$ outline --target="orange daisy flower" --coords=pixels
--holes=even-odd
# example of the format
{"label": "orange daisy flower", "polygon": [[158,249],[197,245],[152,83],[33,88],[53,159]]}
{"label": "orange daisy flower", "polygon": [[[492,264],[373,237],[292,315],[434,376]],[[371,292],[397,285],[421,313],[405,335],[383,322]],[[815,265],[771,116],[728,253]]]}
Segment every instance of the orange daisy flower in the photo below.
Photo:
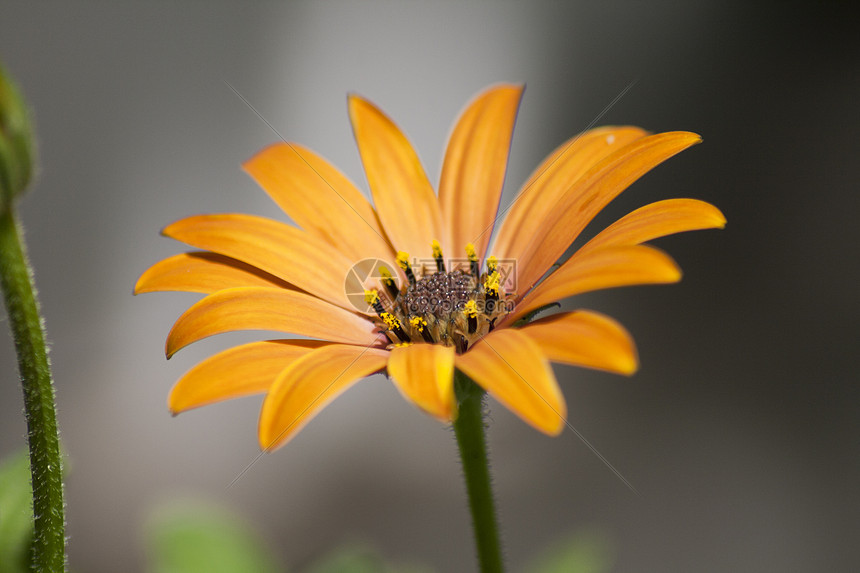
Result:
{"label": "orange daisy flower", "polygon": [[[403,396],[431,415],[447,423],[458,416],[453,380],[457,368],[534,428],[553,436],[564,428],[567,407],[549,362],[558,362],[630,375],[638,366],[631,335],[613,319],[591,311],[562,312],[532,321],[537,311],[575,294],[620,286],[677,282],[682,274],[672,258],[643,242],[678,232],[724,226],[726,220],[716,207],[694,199],[671,199],[644,206],[607,227],[554,270],[555,263],[599,211],[638,178],[663,161],[702,140],[689,131],[649,134],[638,127],[603,127],[587,131],[560,145],[533,173],[505,214],[497,214],[515,119],[524,87],[498,84],[475,97],[458,119],[448,142],[437,196],[413,148],[399,128],[372,103],[354,94],[349,97],[349,114],[373,199],[373,205],[335,166],[297,143],[275,143],[245,163],[244,168],[297,225],[246,214],[194,215],[167,226],[162,233],[202,251],[180,254],[154,264],[138,280],[134,292],[188,291],[206,294],[176,321],[166,340],[166,356],[202,338],[229,331],[271,330],[308,338],[255,341],[225,350],[196,365],[177,382],[169,396],[169,409],[174,413],[231,398],[265,392],[259,423],[260,446],[268,451],[285,443],[324,406],[363,377],[385,371]],[[492,247],[489,242],[497,219],[503,220]]]}

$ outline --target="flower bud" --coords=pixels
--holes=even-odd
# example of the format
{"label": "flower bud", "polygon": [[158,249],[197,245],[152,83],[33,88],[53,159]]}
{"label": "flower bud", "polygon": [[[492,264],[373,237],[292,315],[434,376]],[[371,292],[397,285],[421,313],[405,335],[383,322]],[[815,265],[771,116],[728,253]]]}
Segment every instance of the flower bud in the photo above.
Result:
{"label": "flower bud", "polygon": [[34,141],[28,109],[16,86],[3,68],[0,66],[0,211],[10,207],[15,198],[22,194],[32,177],[34,158]]}

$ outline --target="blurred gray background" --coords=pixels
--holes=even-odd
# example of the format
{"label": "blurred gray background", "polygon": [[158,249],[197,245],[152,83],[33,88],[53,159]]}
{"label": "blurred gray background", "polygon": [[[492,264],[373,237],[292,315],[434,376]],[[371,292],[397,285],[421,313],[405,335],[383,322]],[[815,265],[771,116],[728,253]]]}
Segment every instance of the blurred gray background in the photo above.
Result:
{"label": "blurred gray background", "polygon": [[[496,488],[510,570],[518,571],[542,548],[573,531],[597,529],[613,542],[616,571],[723,572],[845,571],[860,568],[858,333],[858,151],[860,80],[856,20],[846,4],[620,3],[432,3],[18,2],[0,4],[0,56],[34,107],[41,151],[39,181],[20,206],[50,338],[62,436],[69,460],[67,487],[71,566],[78,572],[140,571],[145,561],[140,529],[154,506],[178,495],[215,500],[241,513],[262,532],[285,566],[298,567],[347,540],[365,540],[393,560],[428,563],[439,571],[473,570],[471,533],[452,433],[409,405],[378,375],[339,398],[284,449],[262,457],[231,488],[226,488],[258,455],[256,424],[260,398],[236,400],[170,418],[165,399],[174,380],[201,358],[249,336],[209,339],[165,362],[162,343],[172,322],[196,297],[179,293],[131,297],[132,285],[146,266],[183,248],[157,233],[165,224],[194,213],[237,211],[280,217],[278,210],[238,165],[277,137],[225,84],[233,85],[282,135],[319,151],[367,189],[346,115],[345,95],[354,90],[376,102],[401,125],[419,151],[432,181],[436,181],[448,129],[467,99],[498,80],[528,84],[517,123],[504,203],[551,148],[586,127],[632,80],[637,82],[598,122],[697,131],[706,141],[657,168],[613,203],[588,232],[651,200],[688,196],[713,202],[727,214],[728,228],[659,240],[685,269],[679,285],[622,289],[578,298],[565,304],[608,312],[628,327],[638,341],[642,370],[631,379],[557,365],[573,424],[642,494],[632,494],[572,432],[548,439],[493,403],[490,433]],[[0,456],[20,449],[25,433],[12,342],[5,333],[0,341]]]}

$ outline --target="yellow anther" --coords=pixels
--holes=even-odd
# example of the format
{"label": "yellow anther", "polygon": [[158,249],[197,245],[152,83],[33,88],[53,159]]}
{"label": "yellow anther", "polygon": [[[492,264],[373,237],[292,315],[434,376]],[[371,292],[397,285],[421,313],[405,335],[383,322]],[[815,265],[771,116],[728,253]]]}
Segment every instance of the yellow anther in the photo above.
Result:
{"label": "yellow anther", "polygon": [[401,348],[406,347],[412,345],[412,343],[410,342],[404,342],[395,344],[394,343],[394,347],[397,348]]}
{"label": "yellow anther", "polygon": [[487,260],[487,266],[489,273],[495,272],[498,266],[498,259],[494,256],[490,256]]}
{"label": "yellow anther", "polygon": [[408,253],[399,250],[396,257],[398,265],[401,267],[406,275],[410,285],[414,285],[416,282],[416,278],[410,265],[409,261],[409,257]]}
{"label": "yellow anther", "polygon": [[467,256],[469,260],[474,262],[478,260],[478,259],[474,244],[468,243],[465,248]]}
{"label": "yellow anther", "polygon": [[431,243],[432,252],[434,259],[442,258],[442,253],[441,246],[438,240],[433,239]]}
{"label": "yellow anther", "polygon": [[379,301],[379,297],[378,292],[375,288],[371,290],[365,290],[364,294],[365,302],[369,305],[373,306]]}
{"label": "yellow anther", "polygon": [[498,271],[493,271],[486,279],[484,285],[486,293],[492,295],[497,295],[499,291],[500,285],[500,275]]}
{"label": "yellow anther", "polygon": [[397,262],[400,267],[405,270],[410,267],[409,262],[409,256],[407,252],[399,251],[396,256]]}
{"label": "yellow anther", "polygon": [[445,271],[445,267],[442,250],[439,241],[434,239],[431,243],[433,258],[435,259],[437,272],[444,273]]}
{"label": "yellow anther", "polygon": [[379,266],[379,273],[381,277],[381,282],[386,288],[388,292],[392,299],[396,299],[398,297],[399,291],[390,271],[386,266]]}
{"label": "yellow anther", "polygon": [[426,321],[423,317],[415,316],[410,319],[410,323],[413,328],[417,329],[419,333],[423,332],[424,328],[428,325]]}
{"label": "yellow anther", "polygon": [[474,300],[470,300],[466,302],[463,310],[464,314],[471,318],[476,318],[478,314],[477,304]]}
{"label": "yellow anther", "polygon": [[384,312],[379,315],[382,319],[391,330],[395,330],[401,328],[401,324],[399,320],[395,316],[388,312]]}

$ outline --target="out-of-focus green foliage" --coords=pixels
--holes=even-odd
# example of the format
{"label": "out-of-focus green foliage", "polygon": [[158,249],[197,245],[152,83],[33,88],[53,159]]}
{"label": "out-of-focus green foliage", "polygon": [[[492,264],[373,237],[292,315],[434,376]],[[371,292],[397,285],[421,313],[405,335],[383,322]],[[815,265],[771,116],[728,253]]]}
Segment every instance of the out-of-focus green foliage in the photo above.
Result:
{"label": "out-of-focus green foliage", "polygon": [[2,66],[0,66],[0,211],[11,206],[15,198],[26,189],[32,177],[34,162],[34,137],[28,109],[19,91]]}
{"label": "out-of-focus green foliage", "polygon": [[240,572],[273,573],[282,571],[261,538],[239,517],[220,508],[205,504],[180,501],[163,507],[156,511],[146,528],[146,545],[148,561],[146,570],[150,573],[235,573]]}
{"label": "out-of-focus green foliage", "polygon": [[611,545],[606,536],[592,530],[582,530],[566,537],[551,546],[537,557],[530,566],[525,569],[526,573],[608,573],[612,568],[614,561],[613,551]]}
{"label": "out-of-focus green foliage", "polygon": [[387,564],[381,556],[372,548],[364,544],[350,543],[342,546],[330,552],[319,559],[308,568],[302,569],[303,573],[433,573],[432,569],[416,565],[395,565]]}
{"label": "out-of-focus green foliage", "polygon": [[30,552],[34,529],[32,509],[32,492],[28,451],[22,451],[3,460],[0,464],[0,573],[24,573],[30,571]]}

